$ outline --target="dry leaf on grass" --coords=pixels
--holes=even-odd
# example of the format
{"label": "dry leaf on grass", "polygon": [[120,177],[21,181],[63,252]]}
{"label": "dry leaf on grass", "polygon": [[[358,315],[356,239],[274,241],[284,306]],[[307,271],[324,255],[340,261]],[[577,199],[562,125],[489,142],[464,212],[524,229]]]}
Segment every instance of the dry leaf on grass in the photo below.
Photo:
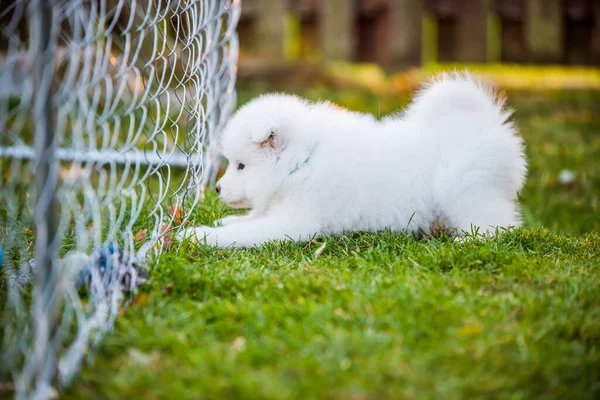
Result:
{"label": "dry leaf on grass", "polygon": [[135,242],[138,243],[139,243],[145,240],[147,236],[147,230],[145,229],[140,229],[136,234],[134,238]]}
{"label": "dry leaf on grass", "polygon": [[314,252],[314,256],[316,257],[320,257],[323,253],[326,247],[327,242],[325,242]]}
{"label": "dry leaf on grass", "polygon": [[168,224],[164,224],[160,231],[161,235],[161,236],[158,241],[159,247],[160,245],[163,250],[168,251],[170,248],[172,243],[173,237],[172,231],[169,230],[170,226]]}
{"label": "dry leaf on grass", "polygon": [[173,219],[173,224],[177,225],[181,224],[181,211],[179,207],[178,207],[176,203],[173,203],[171,207],[169,209],[169,213]]}

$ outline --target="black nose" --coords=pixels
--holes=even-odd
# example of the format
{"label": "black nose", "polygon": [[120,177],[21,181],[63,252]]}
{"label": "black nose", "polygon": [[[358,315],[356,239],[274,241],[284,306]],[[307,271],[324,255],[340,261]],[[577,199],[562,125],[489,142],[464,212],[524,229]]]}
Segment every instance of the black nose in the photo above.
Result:
{"label": "black nose", "polygon": [[220,184],[217,184],[216,189],[217,194],[220,194],[221,188]]}

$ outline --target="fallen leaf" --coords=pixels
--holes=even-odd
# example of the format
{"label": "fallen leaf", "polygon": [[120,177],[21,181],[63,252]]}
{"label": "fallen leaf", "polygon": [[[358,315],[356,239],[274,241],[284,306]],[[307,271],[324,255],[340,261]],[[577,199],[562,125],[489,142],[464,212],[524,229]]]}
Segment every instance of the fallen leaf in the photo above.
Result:
{"label": "fallen leaf", "polygon": [[134,238],[135,242],[138,243],[139,243],[145,240],[147,236],[147,230],[145,229],[140,229],[136,234]]}
{"label": "fallen leaf", "polygon": [[325,242],[314,252],[314,256],[316,257],[320,257],[323,253],[326,247],[327,242]]}
{"label": "fallen leaf", "polygon": [[169,230],[170,227],[169,224],[166,224],[161,227],[160,231],[160,235],[161,235],[157,241],[156,246],[161,249],[167,251],[170,249],[172,243],[173,237],[172,231]]}
{"label": "fallen leaf", "polygon": [[173,223],[177,225],[181,224],[181,211],[179,207],[178,207],[176,203],[173,203],[169,210],[169,214],[173,217]]}

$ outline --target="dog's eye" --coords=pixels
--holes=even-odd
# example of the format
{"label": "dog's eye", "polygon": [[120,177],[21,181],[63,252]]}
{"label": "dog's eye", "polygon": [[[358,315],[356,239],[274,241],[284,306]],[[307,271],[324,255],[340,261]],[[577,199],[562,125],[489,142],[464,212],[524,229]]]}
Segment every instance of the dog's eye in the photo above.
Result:
{"label": "dog's eye", "polygon": [[245,167],[246,166],[242,163],[239,163],[237,167],[237,170],[243,170]]}

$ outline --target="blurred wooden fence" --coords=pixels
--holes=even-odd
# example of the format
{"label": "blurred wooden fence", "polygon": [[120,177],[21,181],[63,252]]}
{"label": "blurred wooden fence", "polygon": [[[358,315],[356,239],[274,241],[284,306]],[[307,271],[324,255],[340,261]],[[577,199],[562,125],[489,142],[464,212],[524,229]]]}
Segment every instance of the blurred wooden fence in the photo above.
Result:
{"label": "blurred wooden fence", "polygon": [[353,61],[376,62],[386,66],[399,67],[430,62],[457,62],[488,63],[492,62],[578,64],[583,65],[600,64],[600,0],[242,0],[242,17],[239,27],[242,56],[256,56],[273,63],[302,58],[320,58]]}

